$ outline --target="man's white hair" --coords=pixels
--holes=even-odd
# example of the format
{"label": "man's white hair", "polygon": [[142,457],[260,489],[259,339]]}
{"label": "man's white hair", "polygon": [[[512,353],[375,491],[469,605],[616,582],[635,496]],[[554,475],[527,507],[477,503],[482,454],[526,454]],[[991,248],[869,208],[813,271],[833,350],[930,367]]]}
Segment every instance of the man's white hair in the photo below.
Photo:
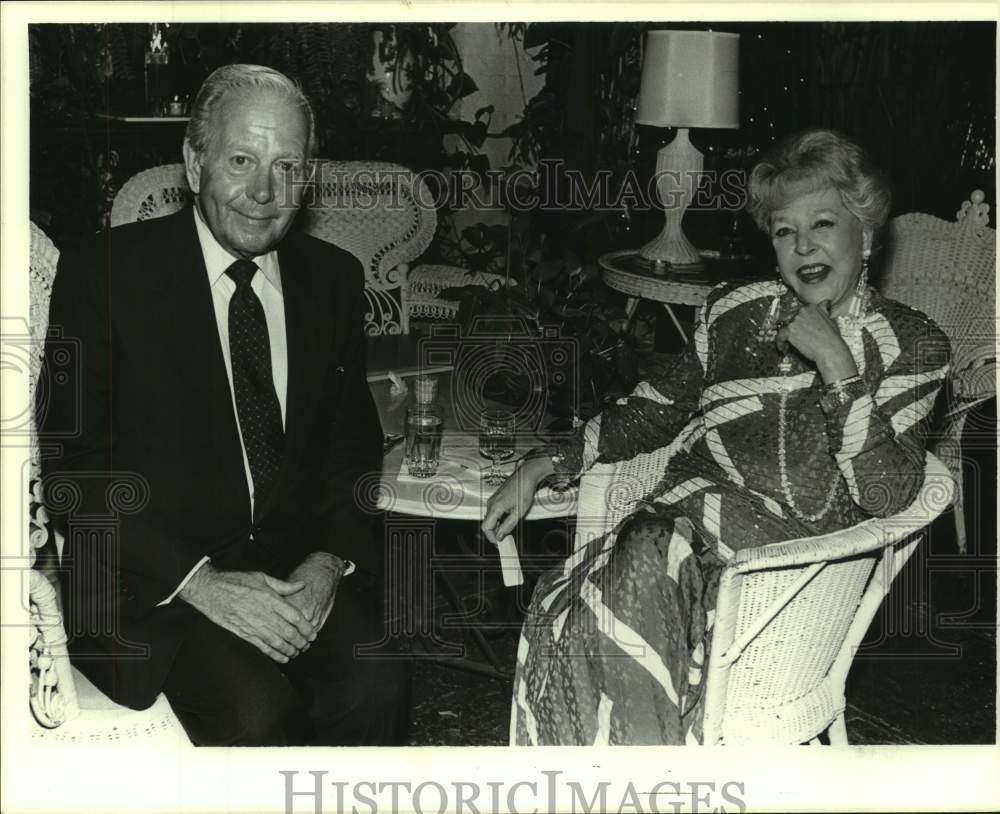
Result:
{"label": "man's white hair", "polygon": [[213,136],[213,114],[230,93],[241,91],[272,90],[285,95],[302,110],[307,122],[308,138],[306,149],[306,159],[313,157],[316,143],[314,115],[309,101],[297,83],[283,74],[269,67],[251,64],[229,64],[216,69],[204,82],[199,90],[193,103],[184,139],[197,154],[205,153]]}

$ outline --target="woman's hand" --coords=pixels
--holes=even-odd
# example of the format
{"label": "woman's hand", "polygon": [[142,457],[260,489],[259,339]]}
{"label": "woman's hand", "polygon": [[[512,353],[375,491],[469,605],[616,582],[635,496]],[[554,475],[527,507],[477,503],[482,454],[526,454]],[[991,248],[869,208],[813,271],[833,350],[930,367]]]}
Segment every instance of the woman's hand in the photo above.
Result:
{"label": "woman's hand", "polygon": [[492,495],[487,504],[487,511],[481,525],[482,532],[489,542],[496,545],[514,530],[520,520],[526,515],[532,504],[539,485],[544,478],[552,474],[554,469],[551,459],[547,456],[523,461],[503,485]]}
{"label": "woman's hand", "polygon": [[825,383],[831,382],[857,375],[858,369],[849,349],[841,336],[835,320],[829,314],[830,303],[828,300],[818,304],[804,305],[776,332],[776,343],[781,350],[787,345],[791,345],[804,357],[814,363]]}

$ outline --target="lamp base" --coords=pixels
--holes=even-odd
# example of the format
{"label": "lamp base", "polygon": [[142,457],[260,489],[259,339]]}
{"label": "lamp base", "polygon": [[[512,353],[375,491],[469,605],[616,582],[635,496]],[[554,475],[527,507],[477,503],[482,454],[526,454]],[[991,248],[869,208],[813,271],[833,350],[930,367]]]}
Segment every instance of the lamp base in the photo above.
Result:
{"label": "lamp base", "polygon": [[656,186],[661,205],[664,209],[664,225],[659,235],[640,249],[639,256],[650,263],[662,263],[672,269],[693,271],[705,268],[700,255],[684,234],[682,227],[682,220],[697,186],[703,165],[703,154],[690,142],[687,128],[679,128],[673,141],[658,151],[656,170]]}
{"label": "lamp base", "polygon": [[640,258],[654,267],[658,264],[664,265],[668,270],[689,271],[703,270],[705,265],[700,254],[682,234],[679,240],[674,236],[665,236],[662,232],[658,237],[643,246],[638,253]]}

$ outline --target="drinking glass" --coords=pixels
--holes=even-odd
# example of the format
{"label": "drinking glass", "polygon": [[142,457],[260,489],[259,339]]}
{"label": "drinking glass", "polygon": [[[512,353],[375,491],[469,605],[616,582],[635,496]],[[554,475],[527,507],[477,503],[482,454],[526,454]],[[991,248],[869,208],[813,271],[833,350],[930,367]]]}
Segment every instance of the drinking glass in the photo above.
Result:
{"label": "drinking glass", "polygon": [[516,420],[514,414],[508,411],[488,409],[481,414],[479,435],[481,455],[491,460],[490,470],[482,478],[489,486],[499,486],[507,479],[497,466],[499,461],[511,458],[515,451],[515,436]]}
{"label": "drinking glass", "polygon": [[407,411],[405,425],[405,456],[408,474],[420,478],[430,477],[436,473],[439,464],[443,427],[443,416],[436,406],[419,404],[410,407]]}

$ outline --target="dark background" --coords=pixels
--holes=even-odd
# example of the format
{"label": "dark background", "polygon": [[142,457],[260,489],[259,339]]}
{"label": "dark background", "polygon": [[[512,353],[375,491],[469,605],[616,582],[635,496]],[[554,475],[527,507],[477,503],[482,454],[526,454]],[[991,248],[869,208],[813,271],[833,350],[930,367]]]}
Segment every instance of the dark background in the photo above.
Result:
{"label": "dark background", "polygon": [[[175,91],[192,95],[211,70],[230,61],[268,63],[298,80],[314,103],[322,158],[391,160],[414,169],[468,167],[483,171],[489,162],[479,149],[488,137],[513,137],[509,167],[552,156],[588,173],[605,167],[620,176],[632,168],[642,177],[651,170],[658,147],[673,137],[672,131],[633,126],[632,113],[641,69],[640,40],[647,28],[703,28],[741,33],[741,129],[733,131],[693,131],[692,138],[706,154],[706,169],[745,166],[776,137],[810,125],[837,128],[865,145],[889,174],[895,189],[894,212],[923,211],[950,219],[972,189],[994,190],[995,116],[995,23],[989,22],[877,23],[497,23],[497,36],[522,41],[545,80],[544,88],[527,104],[518,123],[500,133],[490,128],[488,112],[464,122],[452,114],[456,101],[475,89],[475,59],[458,51],[451,40],[452,24],[175,24],[166,29]],[[143,109],[144,56],[150,36],[150,25],[109,23],[96,25],[30,25],[31,141],[31,215],[58,245],[103,228],[115,191],[134,171],[179,159],[183,125],[119,125],[97,118],[97,114],[136,114]],[[370,81],[374,33],[381,31],[399,53],[415,54],[415,93],[405,112],[389,108]],[[586,229],[594,252],[637,240],[657,228],[656,216],[625,217],[608,215],[603,230]],[[443,147],[448,134],[461,136],[460,149]]]}

